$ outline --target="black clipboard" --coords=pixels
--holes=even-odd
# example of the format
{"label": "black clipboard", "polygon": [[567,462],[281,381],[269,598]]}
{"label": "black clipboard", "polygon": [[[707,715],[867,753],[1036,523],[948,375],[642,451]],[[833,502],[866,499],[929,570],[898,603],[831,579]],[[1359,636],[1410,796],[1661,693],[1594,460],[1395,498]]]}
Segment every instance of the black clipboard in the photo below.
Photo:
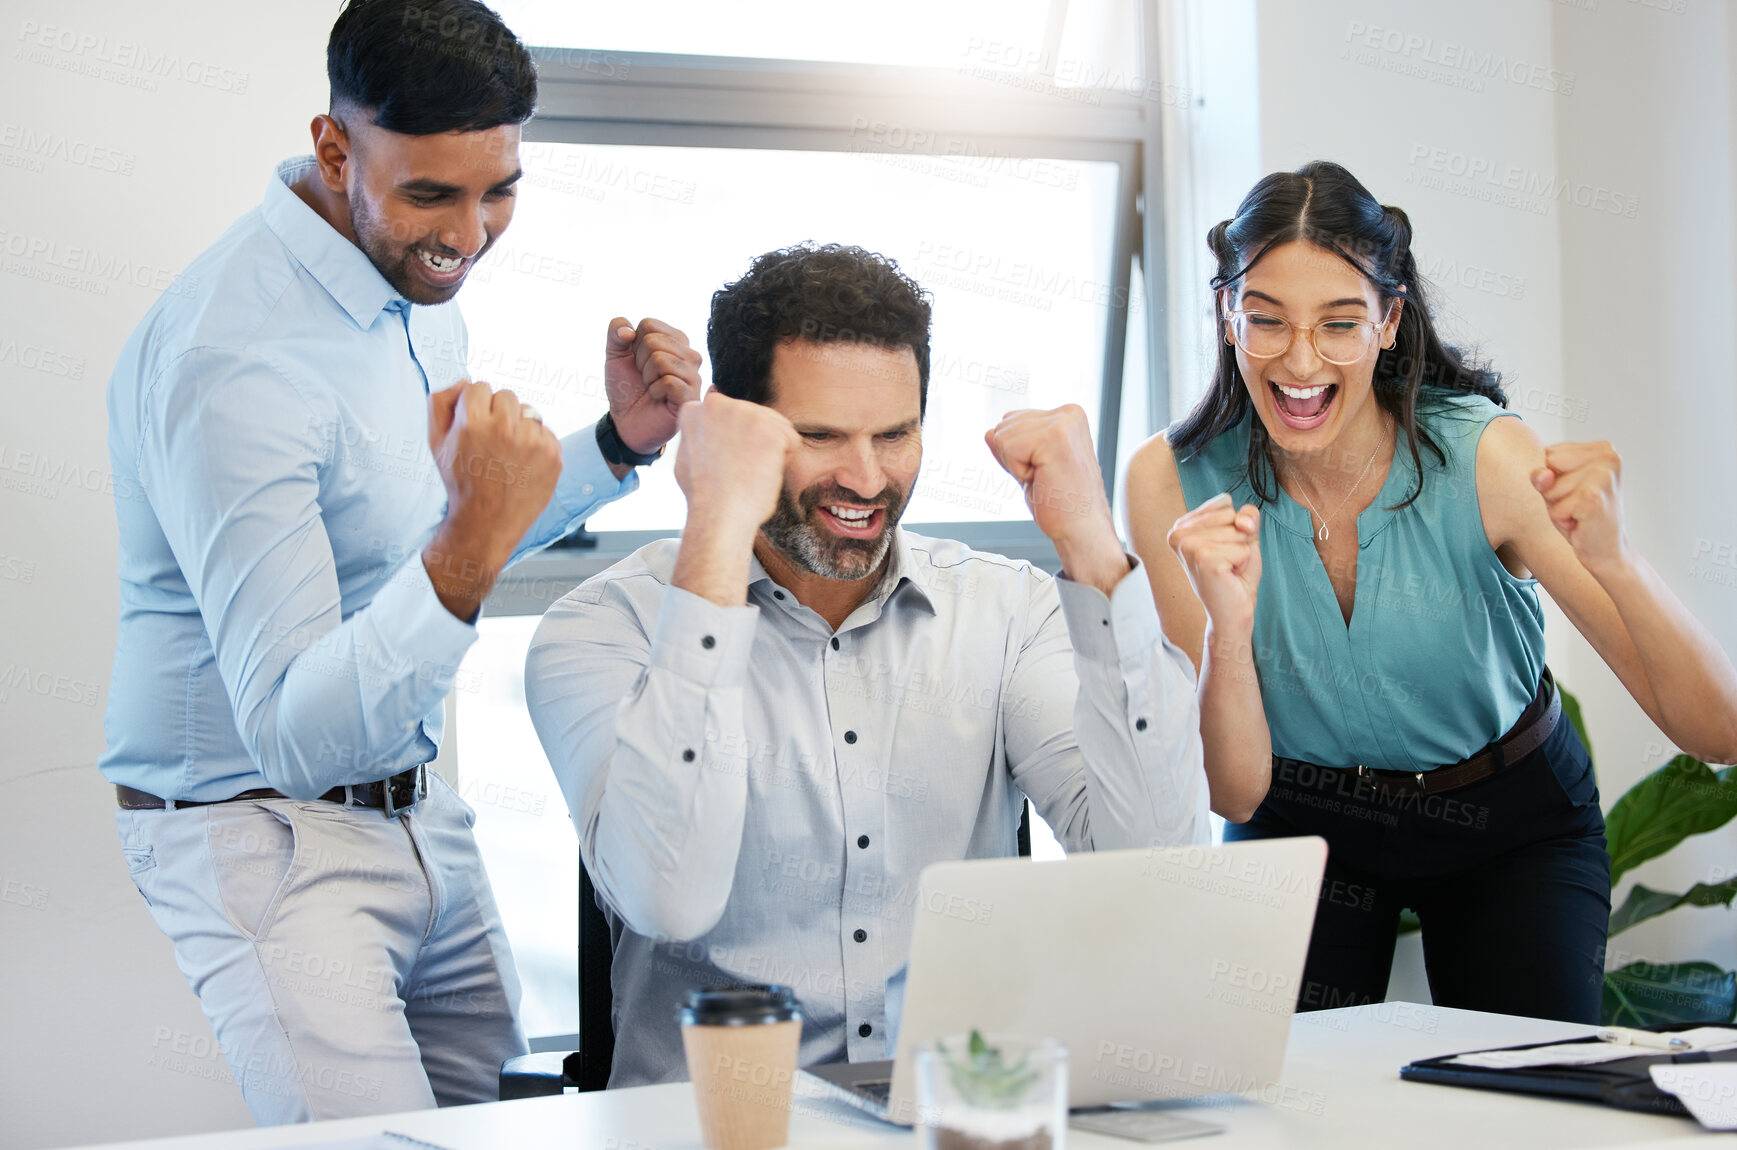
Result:
{"label": "black clipboard", "polygon": [[[1688,1112],[1675,1096],[1660,1090],[1653,1082],[1650,1073],[1651,1065],[1737,1062],[1737,1049],[1723,1051],[1675,1053],[1647,1050],[1630,1057],[1580,1066],[1546,1066],[1509,1069],[1482,1068],[1452,1064],[1456,1054],[1416,1061],[1400,1069],[1403,1080],[1591,1101],[1620,1109],[1687,1116]],[[1638,1028],[1663,1033],[1725,1024],[1693,1022]],[[1519,1050],[1576,1042],[1558,1040],[1490,1049]],[[1588,1035],[1582,1042],[1598,1043],[1596,1036]]]}

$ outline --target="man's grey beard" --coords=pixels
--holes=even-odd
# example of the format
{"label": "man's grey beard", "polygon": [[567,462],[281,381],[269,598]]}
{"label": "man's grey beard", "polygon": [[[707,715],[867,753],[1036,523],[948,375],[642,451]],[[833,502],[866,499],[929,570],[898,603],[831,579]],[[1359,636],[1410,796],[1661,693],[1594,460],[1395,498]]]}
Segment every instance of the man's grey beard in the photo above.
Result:
{"label": "man's grey beard", "polygon": [[[806,513],[786,491],[781,494],[778,508],[761,529],[773,547],[792,563],[811,574],[830,579],[853,581],[863,579],[879,570],[890,549],[898,519],[907,502],[899,492],[894,503],[882,505],[884,517],[881,533],[874,540],[856,540],[832,535],[811,524]],[[817,508],[830,499],[805,496],[803,502]],[[832,501],[862,504],[868,503],[851,495]]]}

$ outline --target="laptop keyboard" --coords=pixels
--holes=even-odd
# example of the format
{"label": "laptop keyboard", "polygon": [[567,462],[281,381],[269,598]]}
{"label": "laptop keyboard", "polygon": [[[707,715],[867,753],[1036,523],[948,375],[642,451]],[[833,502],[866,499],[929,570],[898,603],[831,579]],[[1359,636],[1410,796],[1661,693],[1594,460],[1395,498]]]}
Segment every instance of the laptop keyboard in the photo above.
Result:
{"label": "laptop keyboard", "polygon": [[887,1104],[890,1099],[891,1079],[868,1079],[853,1084],[856,1092],[882,1104]]}

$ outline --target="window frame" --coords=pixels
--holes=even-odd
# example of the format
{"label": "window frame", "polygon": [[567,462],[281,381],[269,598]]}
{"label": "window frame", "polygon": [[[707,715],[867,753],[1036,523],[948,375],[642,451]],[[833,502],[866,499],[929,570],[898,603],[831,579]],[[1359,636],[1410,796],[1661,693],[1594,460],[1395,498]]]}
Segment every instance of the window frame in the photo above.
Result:
{"label": "window frame", "polygon": [[[533,47],[539,70],[540,105],[522,133],[525,142],[972,156],[1113,162],[1118,171],[1110,260],[1096,439],[1099,463],[1110,497],[1114,499],[1132,275],[1138,265],[1146,298],[1147,380],[1150,413],[1161,419],[1169,414],[1169,355],[1163,250],[1161,103],[1142,94],[1094,89],[1076,99],[940,69],[811,61]],[[595,547],[550,549],[526,558],[503,573],[483,608],[487,616],[540,613],[573,587],[652,541],[679,531],[599,531]],[[909,524],[920,533],[942,535],[1055,571],[1059,562],[1049,542],[1029,520]],[[1159,76],[1155,20],[1140,4],[1145,75]],[[869,138],[879,125],[902,130],[909,147],[890,147]],[[1038,73],[1007,73],[1022,79]]]}

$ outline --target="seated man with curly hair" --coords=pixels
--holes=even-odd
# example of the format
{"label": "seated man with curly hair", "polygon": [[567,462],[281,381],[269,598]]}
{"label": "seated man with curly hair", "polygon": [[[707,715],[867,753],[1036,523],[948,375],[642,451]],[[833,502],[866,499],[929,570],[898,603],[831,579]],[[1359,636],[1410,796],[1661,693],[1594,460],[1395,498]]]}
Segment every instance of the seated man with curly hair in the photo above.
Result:
{"label": "seated man with curly hair", "polygon": [[652,544],[568,594],[546,614],[531,645],[525,675],[530,714],[563,788],[600,901],[617,938],[613,966],[617,1039],[611,1087],[677,1080],[687,1076],[676,1010],[688,989],[744,982],[789,983],[805,1008],[801,1063],[889,1058],[895,1044],[919,874],[931,862],[1012,855],[1026,797],[1070,851],[1206,842],[1208,799],[1191,662],[1164,638],[1144,574],[1116,537],[1083,411],[1013,412],[986,436],[991,453],[1023,486],[1036,523],[1057,547],[1063,575],[898,527],[919,472],[929,370],[930,300],[890,259],[853,247],[804,245],[759,256],[743,277],[714,294],[708,333],[714,388],[682,410],[676,475],[688,501],[684,534]]}

